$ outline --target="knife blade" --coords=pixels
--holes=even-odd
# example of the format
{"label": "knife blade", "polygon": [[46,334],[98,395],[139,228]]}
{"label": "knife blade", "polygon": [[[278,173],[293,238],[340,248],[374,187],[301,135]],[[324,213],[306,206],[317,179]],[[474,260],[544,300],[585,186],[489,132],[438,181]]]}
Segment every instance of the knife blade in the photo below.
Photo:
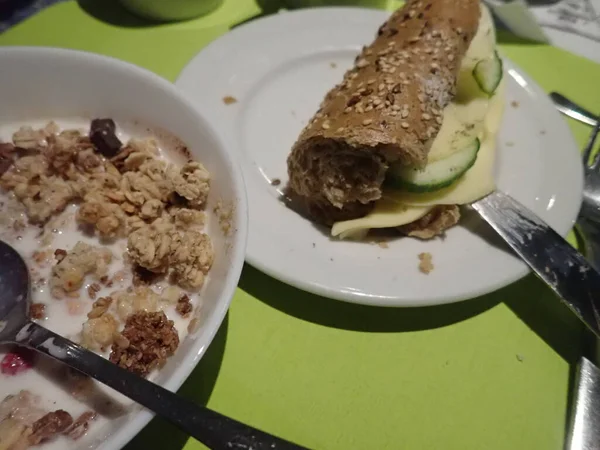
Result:
{"label": "knife blade", "polygon": [[600,308],[600,274],[586,261],[584,257],[561,236],[531,211],[508,195],[497,191],[471,205],[480,215],[506,242],[521,258],[562,300],[596,336],[600,337],[600,316],[598,312]]}

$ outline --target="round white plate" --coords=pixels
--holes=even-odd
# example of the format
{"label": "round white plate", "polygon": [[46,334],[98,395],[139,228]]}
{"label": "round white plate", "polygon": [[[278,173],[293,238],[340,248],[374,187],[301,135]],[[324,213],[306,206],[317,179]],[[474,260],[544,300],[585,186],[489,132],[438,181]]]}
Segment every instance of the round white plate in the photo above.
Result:
{"label": "round white plate", "polygon": [[[362,45],[371,41],[388,14],[380,11],[346,8],[326,8],[282,13],[241,26],[209,45],[188,64],[176,83],[200,110],[211,114],[218,131],[238,156],[244,172],[250,207],[250,230],[247,260],[262,271],[291,285],[324,296],[357,303],[388,306],[419,306],[453,302],[484,294],[513,282],[528,273],[526,266],[497,242],[478,218],[467,215],[458,227],[449,230],[445,238],[424,242],[409,238],[399,238],[388,242],[388,248],[371,244],[330,239],[328,231],[314,225],[286,207],[278,198],[287,181],[286,158],[293,143],[329,88],[339,82]],[[505,117],[498,144],[497,185],[532,209],[564,236],[571,228],[580,206],[582,187],[582,170],[576,145],[567,127],[541,89],[512,63],[506,60],[507,79],[507,103]],[[427,276],[418,271],[418,254],[422,252],[431,252],[435,269]],[[227,105],[222,99],[228,95],[238,101]],[[282,180],[279,186],[271,185],[273,179]]]}

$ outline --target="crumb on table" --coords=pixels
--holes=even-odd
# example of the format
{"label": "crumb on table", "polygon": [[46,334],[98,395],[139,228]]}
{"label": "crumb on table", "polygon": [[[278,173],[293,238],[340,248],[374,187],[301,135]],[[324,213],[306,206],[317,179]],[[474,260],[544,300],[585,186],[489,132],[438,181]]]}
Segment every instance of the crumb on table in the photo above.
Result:
{"label": "crumb on table", "polygon": [[427,274],[429,274],[434,268],[434,266],[432,262],[432,255],[429,253],[420,253],[418,256],[420,261],[419,265],[419,269],[422,273]]}
{"label": "crumb on table", "polygon": [[281,184],[281,180],[279,178],[275,178],[271,180],[271,185],[274,186],[279,186]]}
{"label": "crumb on table", "polygon": [[519,107],[519,102],[514,100],[512,101],[511,102],[511,106],[515,108]]}
{"label": "crumb on table", "polygon": [[226,105],[230,105],[236,103],[237,103],[238,100],[235,97],[228,95],[224,97],[223,98],[223,103]]}

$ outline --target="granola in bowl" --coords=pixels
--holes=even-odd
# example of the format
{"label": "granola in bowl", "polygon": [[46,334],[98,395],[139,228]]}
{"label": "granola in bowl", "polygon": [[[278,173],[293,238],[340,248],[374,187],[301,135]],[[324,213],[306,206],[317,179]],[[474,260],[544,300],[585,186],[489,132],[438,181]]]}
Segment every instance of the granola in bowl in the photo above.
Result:
{"label": "granola in bowl", "polygon": [[[25,257],[30,268],[32,283],[31,317],[124,368],[142,376],[153,377],[177,351],[181,342],[196,326],[201,314],[203,290],[217,256],[206,220],[211,214],[221,223],[223,214],[221,201],[213,212],[206,207],[211,185],[211,175],[200,161],[193,160],[182,145],[169,147],[161,134],[148,131],[146,136],[125,137],[111,118],[93,119],[87,128],[62,127],[52,121],[39,127],[22,126],[14,131],[10,139],[0,140],[0,238],[10,243]],[[68,371],[58,364],[16,348],[0,347],[0,450],[19,450],[41,445],[49,449],[65,448],[102,422],[127,413],[129,402],[94,383]],[[45,391],[49,387],[62,392],[58,401],[51,402]]]}

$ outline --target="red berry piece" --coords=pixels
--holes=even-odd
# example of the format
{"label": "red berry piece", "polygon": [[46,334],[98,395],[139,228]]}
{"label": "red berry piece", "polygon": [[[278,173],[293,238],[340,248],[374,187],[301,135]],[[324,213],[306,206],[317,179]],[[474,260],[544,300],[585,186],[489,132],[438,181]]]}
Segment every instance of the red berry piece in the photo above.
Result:
{"label": "red berry piece", "polygon": [[33,366],[33,353],[25,349],[15,349],[5,355],[0,363],[0,372],[3,374],[13,376],[23,372],[29,369]]}

